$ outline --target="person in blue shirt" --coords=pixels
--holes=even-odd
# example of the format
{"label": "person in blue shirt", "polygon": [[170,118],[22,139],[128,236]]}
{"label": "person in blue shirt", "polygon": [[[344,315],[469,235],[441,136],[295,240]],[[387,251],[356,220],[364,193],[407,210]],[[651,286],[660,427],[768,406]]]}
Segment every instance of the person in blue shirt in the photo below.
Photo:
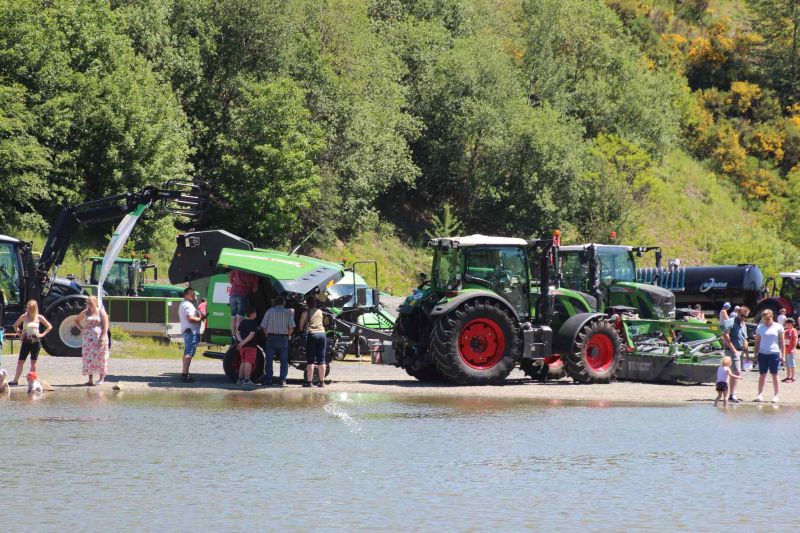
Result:
{"label": "person in blue shirt", "polygon": [[[732,358],[731,373],[736,376],[740,376],[742,367],[742,358],[747,355],[748,348],[746,320],[749,315],[749,308],[745,306],[741,306],[737,315],[724,321],[721,325],[723,340],[724,354]],[[736,379],[730,381],[728,401],[732,403],[740,403],[739,398],[735,396]]]}

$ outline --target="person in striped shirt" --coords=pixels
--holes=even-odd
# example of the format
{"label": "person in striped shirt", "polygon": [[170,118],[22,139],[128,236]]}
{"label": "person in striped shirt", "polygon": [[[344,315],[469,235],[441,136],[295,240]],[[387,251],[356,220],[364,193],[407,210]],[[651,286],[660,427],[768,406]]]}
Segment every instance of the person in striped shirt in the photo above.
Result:
{"label": "person in striped shirt", "polygon": [[294,314],[293,310],[285,307],[285,296],[279,295],[271,308],[267,310],[261,322],[261,327],[266,336],[265,349],[265,375],[262,381],[262,385],[271,386],[273,379],[273,360],[275,355],[279,355],[280,365],[280,373],[277,386],[285,386],[288,372],[288,361],[289,339],[295,327]]}

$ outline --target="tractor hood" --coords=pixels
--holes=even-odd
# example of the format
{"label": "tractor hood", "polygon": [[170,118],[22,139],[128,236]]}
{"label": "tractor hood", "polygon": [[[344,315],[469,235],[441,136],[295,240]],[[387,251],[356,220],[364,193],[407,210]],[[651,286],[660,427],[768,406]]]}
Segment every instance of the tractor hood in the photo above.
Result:
{"label": "tractor hood", "polygon": [[216,263],[219,267],[247,272],[270,279],[276,291],[303,294],[309,293],[316,288],[323,291],[343,277],[342,265],[304,256],[291,254],[272,250],[248,250],[223,248]]}

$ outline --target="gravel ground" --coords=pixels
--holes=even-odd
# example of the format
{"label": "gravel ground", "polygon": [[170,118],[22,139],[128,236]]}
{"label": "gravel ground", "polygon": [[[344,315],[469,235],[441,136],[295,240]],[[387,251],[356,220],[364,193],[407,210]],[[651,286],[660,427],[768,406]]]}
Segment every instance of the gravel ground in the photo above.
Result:
{"label": "gravel ground", "polygon": [[[519,371],[515,371],[503,386],[465,387],[436,384],[423,384],[410,377],[400,368],[346,360],[334,363],[330,376],[330,383],[325,389],[314,389],[313,393],[350,392],[362,392],[427,396],[476,396],[488,398],[533,399],[557,403],[563,401],[584,401],[602,403],[675,404],[711,403],[715,396],[714,385],[683,386],[619,382],[606,385],[576,385],[567,379],[543,384],[529,380]],[[115,385],[127,392],[144,392],[150,390],[166,390],[204,392],[239,389],[226,379],[222,371],[221,361],[208,359],[198,355],[192,365],[192,374],[197,381],[191,385],[179,382],[180,360],[161,360],[111,359],[109,363],[109,377],[107,382],[98,388],[110,391]],[[48,394],[61,394],[85,391],[80,360],[76,358],[59,358],[44,356],[39,359],[39,375],[56,389]],[[260,388],[253,391],[241,391],[242,394],[270,394],[281,390],[287,393],[294,391],[298,394],[312,392],[301,387],[301,372],[290,367],[288,386],[282,389],[276,387]],[[758,375],[751,372],[746,375],[736,394],[745,401],[739,406],[753,405],[752,400],[756,395]],[[800,406],[800,384],[785,384],[781,383],[781,404]],[[3,364],[11,372],[14,358],[5,356]],[[772,384],[768,381],[765,393],[766,401],[772,398]]]}

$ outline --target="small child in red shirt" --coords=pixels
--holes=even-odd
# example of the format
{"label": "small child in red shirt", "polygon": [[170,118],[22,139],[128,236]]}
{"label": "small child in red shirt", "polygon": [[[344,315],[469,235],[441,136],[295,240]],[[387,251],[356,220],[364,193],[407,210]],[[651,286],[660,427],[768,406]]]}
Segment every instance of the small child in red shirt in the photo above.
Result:
{"label": "small child in red shirt", "polygon": [[798,341],[798,331],[795,327],[795,320],[792,318],[787,318],[784,325],[785,327],[784,337],[785,347],[785,364],[787,375],[782,381],[787,383],[791,383],[795,381],[795,357]]}
{"label": "small child in red shirt", "polygon": [[256,361],[258,345],[257,334],[259,328],[259,324],[256,320],[256,311],[253,307],[248,307],[245,314],[246,319],[241,321],[238,328],[238,332],[239,336],[242,340],[238,343],[238,349],[240,356],[239,380],[238,385],[251,386],[255,384],[251,381],[252,371]]}

